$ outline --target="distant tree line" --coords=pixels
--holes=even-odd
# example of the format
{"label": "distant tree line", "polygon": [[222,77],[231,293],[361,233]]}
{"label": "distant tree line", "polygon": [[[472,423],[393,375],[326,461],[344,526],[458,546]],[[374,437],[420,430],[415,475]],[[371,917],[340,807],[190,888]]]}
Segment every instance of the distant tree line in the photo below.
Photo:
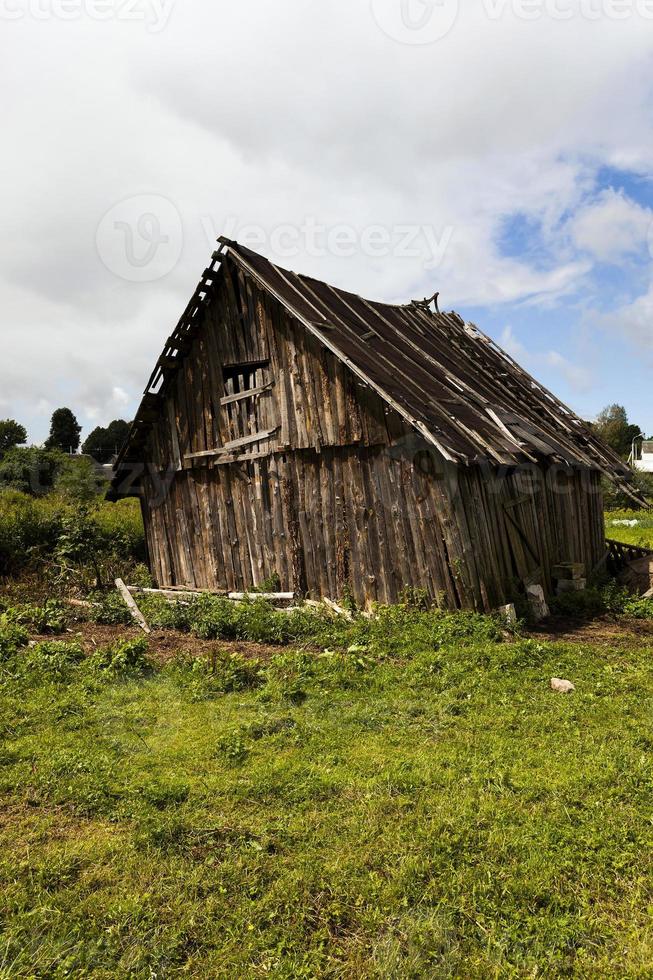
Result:
{"label": "distant tree line", "polygon": [[106,427],[96,427],[82,444],[82,458],[78,455],[81,439],[81,428],[73,412],[67,407],[56,409],[52,414],[49,434],[43,446],[27,446],[27,431],[23,425],[12,419],[0,420],[0,489],[14,489],[38,496],[48,493],[55,489],[78,499],[91,498],[106,489],[107,479],[97,464],[108,464],[119,451],[127,436],[130,424],[124,420],[114,420]]}
{"label": "distant tree line", "polygon": [[602,441],[608,445],[624,459],[628,459],[632,453],[633,444],[640,436],[645,435],[639,425],[631,424],[624,406],[613,404],[601,410],[592,428]]}
{"label": "distant tree line", "polygon": [[106,463],[110,462],[113,457],[117,455],[125,441],[129,430],[129,423],[123,420],[114,420],[106,427],[96,427],[89,435],[82,446],[82,452],[91,456],[99,462]]}

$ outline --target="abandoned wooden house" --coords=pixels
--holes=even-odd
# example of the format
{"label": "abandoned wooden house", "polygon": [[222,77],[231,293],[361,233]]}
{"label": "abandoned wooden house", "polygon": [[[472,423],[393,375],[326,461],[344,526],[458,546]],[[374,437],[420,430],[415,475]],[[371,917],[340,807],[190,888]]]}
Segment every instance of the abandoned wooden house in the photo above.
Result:
{"label": "abandoned wooden house", "polygon": [[537,582],[550,594],[554,566],[566,562],[580,563],[589,572],[606,557],[601,479],[604,474],[627,485],[629,470],[578,418],[473,325],[456,314],[433,310],[427,301],[396,305],[374,302],[282,269],[239,244],[223,239],[159,360],[114,471],[113,497],[140,494],[152,574],[160,587],[245,591],[274,579],[281,589],[316,598],[351,596],[359,604],[396,601],[406,589],[421,590],[445,606],[489,610],[509,601],[527,584]]}

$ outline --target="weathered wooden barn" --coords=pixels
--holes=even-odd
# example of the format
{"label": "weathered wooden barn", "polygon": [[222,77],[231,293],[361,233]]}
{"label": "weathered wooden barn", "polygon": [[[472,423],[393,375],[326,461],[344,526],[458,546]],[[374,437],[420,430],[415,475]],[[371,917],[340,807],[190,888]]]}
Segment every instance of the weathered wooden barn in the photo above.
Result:
{"label": "weathered wooden barn", "polygon": [[159,586],[243,592],[273,578],[283,590],[338,599],[348,595],[360,604],[396,601],[406,588],[422,590],[446,606],[489,610],[511,600],[526,583],[538,582],[551,593],[553,567],[560,562],[582,563],[589,573],[605,556],[601,476],[627,482],[629,470],[576,416],[473,325],[454,313],[434,312],[427,301],[396,305],[374,302],[278,267],[239,244],[223,240],[159,360],[115,469],[113,496],[140,494],[152,573]]}

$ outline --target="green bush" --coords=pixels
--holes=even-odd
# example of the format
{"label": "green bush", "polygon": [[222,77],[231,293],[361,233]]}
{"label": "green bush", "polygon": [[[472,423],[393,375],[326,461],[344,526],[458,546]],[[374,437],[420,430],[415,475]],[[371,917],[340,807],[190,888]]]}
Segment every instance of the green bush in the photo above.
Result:
{"label": "green bush", "polygon": [[592,588],[578,592],[563,593],[552,600],[551,609],[555,614],[575,618],[588,619],[607,614],[614,616],[626,616],[641,619],[653,619],[653,600],[637,596],[613,580],[601,588]]}
{"label": "green bush", "polygon": [[49,598],[42,606],[27,604],[22,604],[8,608],[6,612],[8,617],[20,625],[28,627],[33,631],[40,634],[51,633],[62,633],[66,627],[67,617],[67,611],[61,602]]}
{"label": "green bush", "polygon": [[144,637],[138,639],[119,642],[99,649],[89,657],[87,662],[89,669],[115,677],[122,676],[138,676],[151,672],[152,666],[147,658],[148,644]]}
{"label": "green bush", "polygon": [[8,451],[0,462],[0,488],[18,491],[38,497],[50,493],[59,474],[65,465],[68,456],[58,450],[50,450],[37,447],[17,447]]}
{"label": "green bush", "polygon": [[241,691],[254,689],[262,685],[265,680],[261,662],[256,659],[248,659],[239,654],[218,649],[208,658],[198,658],[191,655],[178,657],[165,668],[174,675],[181,686],[189,692],[193,701],[209,700],[216,696]]}
{"label": "green bush", "polygon": [[653,599],[629,595],[624,603],[623,609],[623,613],[628,616],[638,619],[653,619]]}
{"label": "green bush", "polygon": [[20,667],[24,673],[33,674],[41,678],[47,677],[56,681],[67,681],[71,675],[71,671],[85,660],[85,653],[79,644],[56,641],[48,641],[29,648],[21,659]]}
{"label": "green bush", "polygon": [[109,481],[103,471],[86,456],[68,456],[56,475],[54,482],[54,489],[60,496],[74,504],[89,505],[105,495],[109,487]]}
{"label": "green bush", "polygon": [[95,591],[89,594],[88,599],[91,604],[88,614],[89,621],[105,625],[126,625],[132,621],[132,616],[122,597],[115,589],[111,591]]}
{"label": "green bush", "polygon": [[52,498],[36,499],[23,493],[11,491],[0,491],[0,576],[16,575],[39,563],[43,557],[52,553],[55,547],[61,530],[62,510],[61,502]]}
{"label": "green bush", "polygon": [[7,613],[0,614],[0,663],[7,661],[15,656],[19,649],[27,645],[28,641],[28,633],[23,626],[19,625],[9,617]]}
{"label": "green bush", "polygon": [[21,492],[0,490],[0,576],[16,576],[28,572],[39,572],[56,586],[71,585],[87,589],[98,583],[110,583],[117,575],[131,577],[132,568],[141,580],[150,580],[141,564],[145,559],[144,531],[138,501],[130,499],[113,504],[102,501],[89,505],[76,503],[58,494],[36,497]]}

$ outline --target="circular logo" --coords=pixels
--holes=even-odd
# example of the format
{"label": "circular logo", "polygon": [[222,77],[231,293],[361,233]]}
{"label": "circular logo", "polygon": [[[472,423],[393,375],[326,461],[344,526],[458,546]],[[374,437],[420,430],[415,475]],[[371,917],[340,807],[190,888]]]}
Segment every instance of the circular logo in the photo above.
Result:
{"label": "circular logo", "polygon": [[372,11],[377,24],[386,35],[401,43],[413,45],[424,45],[433,43],[445,37],[455,25],[459,11],[459,0],[371,0]]}
{"label": "circular logo", "polygon": [[165,197],[158,195],[136,195],[117,203],[106,212],[99,223],[96,234],[96,247],[101,261],[115,275],[130,282],[150,282],[163,278],[175,268],[181,256],[183,241],[183,230],[181,217],[175,205]]}

